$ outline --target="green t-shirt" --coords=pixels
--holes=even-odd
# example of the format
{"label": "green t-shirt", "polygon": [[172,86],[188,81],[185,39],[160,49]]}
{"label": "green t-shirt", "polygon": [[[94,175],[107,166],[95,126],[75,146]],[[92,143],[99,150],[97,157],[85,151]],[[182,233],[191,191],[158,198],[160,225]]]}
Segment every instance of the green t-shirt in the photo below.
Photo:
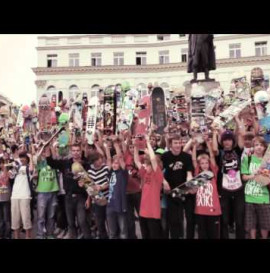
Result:
{"label": "green t-shirt", "polygon": [[[248,180],[245,186],[245,202],[247,203],[262,204],[268,204],[270,203],[269,196],[269,192],[267,186],[262,186],[255,181],[253,180]],[[253,155],[252,155],[249,167],[248,169],[248,158],[246,155],[244,158],[241,165],[241,173],[244,174],[249,175],[253,173],[259,168],[263,158],[259,158]]]}
{"label": "green t-shirt", "polygon": [[37,189],[36,191],[41,193],[54,192],[59,191],[59,188],[56,176],[56,171],[49,166],[46,161],[40,161],[37,166],[39,174],[38,177],[38,184]]}

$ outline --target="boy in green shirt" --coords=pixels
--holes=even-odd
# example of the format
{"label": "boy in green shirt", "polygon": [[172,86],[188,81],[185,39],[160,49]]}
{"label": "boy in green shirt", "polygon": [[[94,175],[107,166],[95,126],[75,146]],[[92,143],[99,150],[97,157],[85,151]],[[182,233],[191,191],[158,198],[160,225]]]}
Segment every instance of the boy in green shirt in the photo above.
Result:
{"label": "boy in green shirt", "polygon": [[[55,225],[55,217],[57,202],[57,194],[59,190],[59,187],[56,174],[56,170],[52,169],[47,163],[46,158],[46,152],[44,151],[41,156],[38,160],[37,169],[38,177],[37,181],[38,181],[36,190],[37,194],[37,235],[36,239],[45,239],[46,237],[44,231],[44,227],[46,226],[47,235],[47,239],[52,239]],[[47,211],[47,217],[45,216]]]}
{"label": "boy in green shirt", "polygon": [[261,164],[267,145],[265,141],[262,137],[255,137],[252,142],[254,153],[250,159],[247,155],[242,161],[241,170],[243,181],[247,181],[245,188],[245,211],[246,209],[245,218],[245,225],[246,229],[249,233],[251,239],[256,239],[256,228],[257,226],[256,219],[258,219],[261,231],[261,235],[263,239],[267,239],[270,228],[270,208],[269,191],[267,186],[262,186],[254,180],[255,175]]}

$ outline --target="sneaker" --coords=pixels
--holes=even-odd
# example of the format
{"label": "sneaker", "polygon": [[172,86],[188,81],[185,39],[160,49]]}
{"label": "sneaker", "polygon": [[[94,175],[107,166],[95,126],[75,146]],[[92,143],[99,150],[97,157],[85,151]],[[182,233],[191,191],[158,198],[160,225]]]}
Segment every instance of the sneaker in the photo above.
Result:
{"label": "sneaker", "polygon": [[57,235],[55,236],[59,235],[62,230],[60,228],[56,228],[54,232],[54,235]]}
{"label": "sneaker", "polygon": [[65,239],[74,239],[68,231],[67,234],[62,238]]}
{"label": "sneaker", "polygon": [[57,239],[63,239],[66,234],[66,231],[65,230],[61,230],[59,234],[57,235]]}

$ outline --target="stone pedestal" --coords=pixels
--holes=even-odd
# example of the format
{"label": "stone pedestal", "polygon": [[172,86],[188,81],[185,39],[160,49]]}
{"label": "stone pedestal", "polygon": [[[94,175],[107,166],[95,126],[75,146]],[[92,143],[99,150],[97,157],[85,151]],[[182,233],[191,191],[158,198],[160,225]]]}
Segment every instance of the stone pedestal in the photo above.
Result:
{"label": "stone pedestal", "polygon": [[191,95],[191,89],[193,84],[196,83],[200,86],[203,86],[205,90],[206,94],[211,90],[216,88],[220,87],[220,83],[215,81],[216,80],[210,81],[203,80],[199,80],[193,83],[187,83],[185,86],[185,93],[187,97],[190,97]]}

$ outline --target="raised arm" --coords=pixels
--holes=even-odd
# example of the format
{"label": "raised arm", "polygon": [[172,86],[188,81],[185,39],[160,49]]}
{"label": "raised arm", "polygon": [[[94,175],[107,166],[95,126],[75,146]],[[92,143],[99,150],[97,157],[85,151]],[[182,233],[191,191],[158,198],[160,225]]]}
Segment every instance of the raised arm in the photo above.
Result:
{"label": "raised arm", "polygon": [[106,155],[107,164],[109,168],[110,169],[111,169],[112,161],[109,147],[108,146],[107,142],[104,142],[105,153]]}
{"label": "raised arm", "polygon": [[191,145],[192,143],[194,144],[192,150],[192,161],[194,168],[197,168],[197,140],[196,142],[194,138],[194,141],[192,138],[189,142],[191,141]]}
{"label": "raised arm", "polygon": [[217,156],[219,154],[218,143],[218,132],[215,128],[213,131],[213,139],[212,146],[212,150],[215,156]]}
{"label": "raised arm", "polygon": [[210,155],[210,161],[213,166],[216,166],[216,162],[215,157],[213,150],[212,143],[211,144],[211,139],[209,139],[208,134],[205,139],[206,144]]}
{"label": "raised arm", "polygon": [[134,162],[138,169],[141,169],[142,165],[140,161],[138,149],[136,145],[134,145]]}
{"label": "raised arm", "polygon": [[193,139],[191,138],[186,144],[183,149],[184,152],[188,153],[190,150],[193,143]]}
{"label": "raised arm", "polygon": [[147,135],[145,136],[146,140],[147,147],[149,154],[150,158],[152,167],[154,171],[156,171],[158,166],[156,158],[156,156],[150,143],[149,136]]}
{"label": "raised arm", "polygon": [[116,151],[117,156],[119,160],[120,165],[123,170],[125,169],[125,163],[123,159],[123,155],[121,151],[119,143],[116,141],[114,141],[114,147]]}
{"label": "raised arm", "polygon": [[238,146],[242,149],[244,146],[244,136],[246,132],[244,124],[241,120],[240,122],[239,116],[238,114],[235,118],[236,123],[237,127],[236,133],[237,137],[237,142]]}

